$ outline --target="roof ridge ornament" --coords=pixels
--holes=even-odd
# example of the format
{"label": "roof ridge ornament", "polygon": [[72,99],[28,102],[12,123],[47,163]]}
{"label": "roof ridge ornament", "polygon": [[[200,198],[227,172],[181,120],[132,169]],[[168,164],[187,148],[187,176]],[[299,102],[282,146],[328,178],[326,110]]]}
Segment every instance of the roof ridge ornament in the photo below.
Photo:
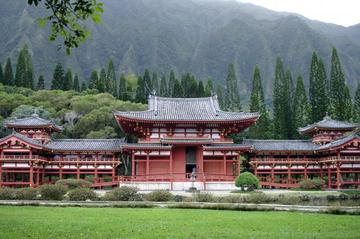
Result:
{"label": "roof ridge ornament", "polygon": [[34,117],[39,117],[38,112],[37,114],[38,111],[35,107],[34,112],[31,116]]}

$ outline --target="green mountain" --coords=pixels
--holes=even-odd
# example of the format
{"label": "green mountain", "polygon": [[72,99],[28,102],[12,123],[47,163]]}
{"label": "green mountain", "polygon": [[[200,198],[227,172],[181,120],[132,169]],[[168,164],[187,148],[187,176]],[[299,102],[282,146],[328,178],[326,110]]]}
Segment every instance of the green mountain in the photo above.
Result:
{"label": "green mountain", "polygon": [[95,25],[89,24],[92,35],[79,49],[75,49],[70,57],[65,54],[63,49],[58,49],[60,43],[47,42],[49,32],[48,28],[38,28],[36,19],[46,14],[45,9],[28,6],[25,1],[16,1],[0,0],[0,24],[2,30],[0,36],[0,62],[4,63],[7,56],[11,56],[14,63],[22,45],[27,43],[32,51],[36,74],[45,74],[48,86],[56,62],[62,62],[86,79],[90,76],[91,69],[106,66],[108,59],[112,58],[117,68],[118,73],[143,73],[145,68],[168,74],[171,69],[175,69],[178,73],[192,72],[202,79],[210,77],[220,83],[224,83],[228,64],[234,62],[240,82],[241,95],[245,97],[249,95],[252,72],[257,63],[260,67],[267,96],[272,92],[274,66],[277,55],[282,57],[286,66],[295,74],[303,73],[307,82],[311,54],[315,49],[329,66],[332,45],[337,47],[350,88],[354,90],[360,78],[360,26],[344,27],[310,20],[295,14],[274,12],[258,6],[232,1],[210,0],[189,0],[185,1],[171,0],[103,0],[105,8],[101,24]]}

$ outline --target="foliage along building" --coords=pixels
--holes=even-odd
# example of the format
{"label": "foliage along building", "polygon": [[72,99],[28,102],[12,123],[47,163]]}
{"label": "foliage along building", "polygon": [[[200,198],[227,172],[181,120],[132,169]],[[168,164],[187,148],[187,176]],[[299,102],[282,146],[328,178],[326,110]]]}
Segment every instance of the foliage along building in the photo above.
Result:
{"label": "foliage along building", "polygon": [[[113,112],[120,127],[124,132],[138,137],[138,143],[129,143],[122,139],[52,139],[51,134],[63,129],[50,121],[39,118],[36,114],[27,118],[5,121],[5,127],[13,130],[12,134],[0,139],[0,186],[22,187],[27,186],[34,187],[60,179],[69,178],[92,178],[94,187],[125,185],[137,186],[143,189],[161,189],[184,190],[192,186],[204,190],[233,189],[235,177],[240,174],[240,162],[244,157],[248,158],[253,171],[260,180],[262,186],[272,188],[285,188],[298,187],[301,180],[309,178],[323,178],[329,188],[357,187],[360,183],[360,138],[354,134],[344,135],[355,130],[357,125],[333,120],[328,117],[321,121],[300,129],[299,132],[310,135],[313,139],[305,140],[245,140],[240,144],[235,144],[229,135],[240,133],[255,123],[259,117],[258,113],[226,112],[221,110],[216,96],[200,98],[168,98],[149,95],[148,110],[136,112]],[[117,169],[121,162],[120,157],[131,157],[131,176],[117,175]]]}

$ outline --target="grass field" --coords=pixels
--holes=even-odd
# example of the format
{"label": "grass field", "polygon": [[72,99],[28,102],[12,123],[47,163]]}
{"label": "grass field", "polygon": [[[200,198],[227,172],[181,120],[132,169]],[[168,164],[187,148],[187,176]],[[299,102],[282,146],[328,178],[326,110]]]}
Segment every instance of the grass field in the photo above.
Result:
{"label": "grass field", "polygon": [[360,216],[334,215],[290,212],[252,212],[230,211],[199,210],[181,209],[158,209],[104,208],[90,208],[22,207],[0,206],[0,238],[96,238],[268,238],[360,238]]}

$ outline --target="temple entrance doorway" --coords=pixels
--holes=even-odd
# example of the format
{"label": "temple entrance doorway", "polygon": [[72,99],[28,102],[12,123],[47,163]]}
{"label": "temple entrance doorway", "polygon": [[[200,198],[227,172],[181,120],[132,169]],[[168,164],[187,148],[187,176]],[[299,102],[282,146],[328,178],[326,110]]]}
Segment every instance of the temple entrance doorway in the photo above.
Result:
{"label": "temple entrance doorway", "polygon": [[191,174],[196,168],[196,158],[197,148],[195,147],[186,147],[186,166],[185,170],[187,175]]}

